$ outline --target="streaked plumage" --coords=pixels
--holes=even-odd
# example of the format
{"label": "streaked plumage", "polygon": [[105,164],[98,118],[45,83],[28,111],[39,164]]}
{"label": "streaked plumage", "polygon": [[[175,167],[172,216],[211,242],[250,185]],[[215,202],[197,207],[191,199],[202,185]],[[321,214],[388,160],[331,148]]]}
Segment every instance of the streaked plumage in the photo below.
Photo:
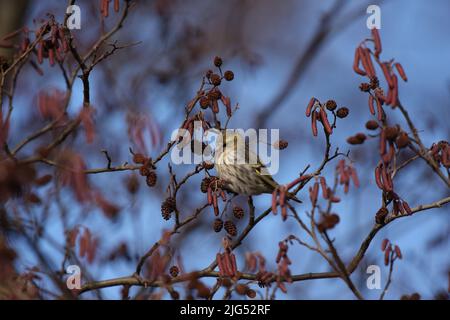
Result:
{"label": "streaked plumage", "polygon": [[[249,149],[248,145],[245,145],[244,139],[239,133],[227,133],[223,145],[223,150],[216,148],[217,153],[215,167],[220,179],[224,181],[226,188],[230,191],[238,194],[250,196],[265,193],[272,193],[278,184],[269,173],[267,169],[256,154]],[[238,146],[243,146],[246,153],[238,152]],[[288,198],[292,198],[299,202],[301,202],[289,193]],[[249,159],[256,159],[252,163]]]}

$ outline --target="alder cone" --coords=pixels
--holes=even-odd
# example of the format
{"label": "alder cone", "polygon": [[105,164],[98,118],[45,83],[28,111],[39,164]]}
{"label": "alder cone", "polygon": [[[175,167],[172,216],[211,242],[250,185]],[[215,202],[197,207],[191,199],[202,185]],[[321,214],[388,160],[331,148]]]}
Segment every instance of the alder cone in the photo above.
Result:
{"label": "alder cone", "polygon": [[323,232],[325,231],[333,228],[339,223],[340,219],[338,215],[333,213],[334,214],[324,214],[321,219],[320,223],[318,224],[318,228],[319,232]]}
{"label": "alder cone", "polygon": [[386,139],[390,140],[391,141],[396,140],[394,139],[398,136],[399,130],[400,129],[396,126],[391,126],[393,127],[387,127],[385,130],[385,135]]}
{"label": "alder cone", "polygon": [[379,87],[379,81],[377,77],[375,76],[370,78],[370,84],[369,84],[371,89],[375,89]]}
{"label": "alder cone", "polygon": [[407,146],[410,142],[410,140],[407,133],[403,132],[399,134],[396,140],[396,144],[398,148],[403,148]]}
{"label": "alder cone", "polygon": [[227,220],[226,222],[225,220],[224,227],[225,231],[231,236],[233,237],[237,235],[237,230],[236,226],[231,220]]}
{"label": "alder cone", "polygon": [[349,113],[349,109],[345,107],[342,107],[338,109],[336,114],[338,118],[343,118],[347,117]]}
{"label": "alder cone", "polygon": [[169,220],[171,217],[171,213],[175,210],[176,206],[176,200],[172,197],[168,197],[170,198],[165,199],[162,204],[161,207],[161,212],[162,216],[165,220]]}
{"label": "alder cone", "polygon": [[375,130],[379,128],[379,125],[377,121],[373,120],[368,120],[370,121],[367,121],[365,125],[368,130]]}
{"label": "alder cone", "polygon": [[238,293],[240,295],[246,295],[246,294],[248,290],[249,289],[247,285],[241,284],[237,284],[235,288],[236,293]]}
{"label": "alder cone", "polygon": [[133,155],[133,162],[137,164],[144,164],[146,160],[146,158],[143,154],[137,153]]}
{"label": "alder cone", "polygon": [[326,103],[326,108],[330,111],[332,111],[336,109],[337,107],[337,103],[333,100],[328,100]]}
{"label": "alder cone", "polygon": [[210,78],[211,83],[215,86],[219,86],[221,83],[221,77],[217,74],[212,74]]}
{"label": "alder cone", "polygon": [[179,268],[176,266],[172,266],[169,270],[170,275],[174,278],[178,276],[179,272]]}
{"label": "alder cone", "polygon": [[200,187],[202,193],[206,193],[211,182],[211,178],[209,177],[205,177],[202,181]]}
{"label": "alder cone", "polygon": [[146,182],[149,187],[154,187],[156,184],[157,180],[157,176],[154,170],[150,171],[146,178]]}
{"label": "alder cone", "polygon": [[139,169],[139,172],[141,176],[147,176],[149,175],[151,171],[148,167],[144,165],[145,166],[141,166]]}
{"label": "alder cone", "polygon": [[237,206],[233,208],[233,215],[238,219],[240,219],[244,217],[244,211],[241,207]]}
{"label": "alder cone", "polygon": [[288,142],[285,140],[278,140],[278,141],[274,143],[274,147],[277,149],[282,150],[287,148],[288,146]]}
{"label": "alder cone", "polygon": [[355,136],[352,136],[347,139],[347,142],[350,144],[354,145],[363,144],[366,139],[367,138],[365,134],[361,133],[357,133]]}
{"label": "alder cone", "polygon": [[232,81],[234,78],[234,73],[230,70],[229,70],[225,72],[224,75],[224,79],[227,81]]}
{"label": "alder cone", "polygon": [[365,92],[369,92],[371,89],[371,85],[368,83],[361,83],[359,87],[361,91]]}
{"label": "alder cone", "polygon": [[256,297],[256,291],[252,289],[248,289],[246,294],[248,295],[246,296],[252,299]]}
{"label": "alder cone", "polygon": [[383,207],[381,208],[380,208],[376,214],[375,219],[376,223],[379,224],[383,224],[385,220],[385,219],[389,212],[387,208]]}
{"label": "alder cone", "polygon": [[218,218],[214,220],[213,224],[213,228],[215,232],[219,232],[221,231],[223,227],[223,223],[222,219]]}
{"label": "alder cone", "polygon": [[223,63],[223,61],[221,57],[217,56],[214,59],[214,64],[216,67],[220,67]]}

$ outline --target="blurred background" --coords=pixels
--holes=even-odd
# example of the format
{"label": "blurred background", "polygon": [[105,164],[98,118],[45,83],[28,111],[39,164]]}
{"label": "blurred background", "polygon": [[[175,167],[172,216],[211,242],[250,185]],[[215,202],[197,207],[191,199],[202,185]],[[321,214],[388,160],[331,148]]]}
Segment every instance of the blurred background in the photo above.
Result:
{"label": "blurred background", "polygon": [[[82,155],[88,168],[105,167],[105,158],[101,151],[107,149],[114,165],[131,162],[130,147],[136,148],[129,130],[145,122],[146,153],[154,157],[163,149],[171,134],[183,122],[185,104],[194,97],[206,70],[211,69],[214,56],[223,57],[225,70],[233,70],[235,79],[222,85],[222,91],[241,107],[228,125],[232,128],[276,128],[290,146],[280,153],[280,169],[275,178],[282,184],[292,180],[309,164],[315,169],[322,159],[325,141],[320,135],[316,138],[311,135],[310,121],[303,113],[312,95],[323,101],[331,99],[350,110],[349,116],[339,122],[331,141],[342,152],[349,150],[362,185],[346,195],[340,192],[341,201],[333,210],[340,215],[340,222],[330,233],[344,261],[349,262],[374,223],[374,216],[380,205],[380,192],[373,179],[373,170],[378,160],[376,141],[370,139],[360,147],[347,144],[346,138],[358,132],[365,132],[364,123],[371,118],[367,106],[367,95],[357,88],[363,79],[352,71],[354,50],[370,33],[366,26],[368,4],[378,4],[381,9],[381,35],[384,60],[393,58],[402,63],[410,81],[400,84],[400,98],[418,128],[426,146],[450,138],[450,70],[448,66],[450,43],[448,39],[450,3],[444,0],[386,1],[239,0],[219,1],[201,1],[158,0],[136,2],[122,28],[113,38],[120,44],[141,43],[117,52],[97,66],[91,74],[91,102],[95,110],[96,135],[93,144],[87,144],[83,134],[79,132],[65,143]],[[134,271],[138,258],[173,225],[173,220],[163,220],[160,211],[161,202],[165,199],[169,178],[166,159],[157,166],[158,181],[155,188],[149,188],[138,174],[127,171],[89,176],[89,182],[120,209],[112,218],[95,207],[78,203],[72,191],[64,189],[55,196],[56,182],[38,190],[43,204],[31,206],[12,200],[5,204],[6,216],[25,215],[42,226],[44,235],[35,243],[45,255],[49,269],[58,270],[64,258],[64,231],[78,225],[87,226],[99,241],[95,260],[91,263],[81,259],[66,264],[81,264],[85,277],[98,280],[129,275]],[[386,299],[399,299],[402,295],[417,292],[425,299],[448,298],[450,265],[449,248],[449,208],[445,207],[396,221],[382,230],[376,237],[352,279],[366,298],[377,299],[382,290],[368,290],[365,284],[367,266],[374,264],[381,266],[383,286],[387,279],[388,268],[384,266],[380,243],[386,237],[401,247],[404,259],[396,262],[392,283]],[[15,145],[44,123],[37,106],[39,92],[66,88],[60,70],[44,61],[42,77],[31,66],[25,66],[19,78],[8,143]],[[209,207],[195,223],[173,238],[173,264],[181,256],[184,271],[202,269],[214,260],[224,234],[212,231],[213,213]],[[275,260],[279,242],[291,233],[305,240],[305,235],[291,219],[283,223],[279,216],[268,215],[253,231],[236,251],[239,268],[243,268],[245,251],[259,251],[266,257],[269,270],[276,270]],[[0,0],[0,37],[24,25],[34,30],[49,12],[61,23],[67,4],[63,1]],[[396,177],[397,192],[412,206],[429,203],[448,196],[449,190],[423,161],[417,161]],[[354,299],[353,295],[341,279],[325,279],[288,284],[288,294],[276,293],[279,299]],[[108,18],[101,18],[98,1],[76,1],[81,9],[81,29],[73,31],[78,49],[84,53],[101,33],[114,25],[119,15],[112,12]],[[294,244],[289,250],[292,274],[329,271],[329,267],[318,254]],[[17,253],[13,266],[19,273],[42,263],[29,243],[17,236],[8,235],[8,243]],[[205,195],[198,192],[202,175],[197,175],[178,195],[177,202],[186,216],[205,202]],[[82,105],[82,83],[76,80],[68,112],[77,115]],[[257,196],[254,200],[258,213],[270,207],[270,196]],[[21,156],[31,156],[36,148],[52,137],[44,137],[21,150]],[[399,112],[387,108],[389,123],[406,126]],[[102,298],[121,298],[120,286],[101,290]],[[52,291],[54,286],[44,273],[38,285]],[[324,170],[324,175],[331,181],[337,161]],[[187,165],[175,167],[178,177],[194,168]],[[53,169],[40,164],[39,171],[51,173]],[[298,209],[302,214],[309,209],[305,201]],[[125,248],[121,254],[111,255],[119,247]],[[308,200],[306,191],[299,193],[301,199]],[[205,284],[214,285],[215,279],[205,279]],[[239,221],[238,230],[244,229],[245,221]],[[99,297],[94,293],[86,293],[85,298]],[[136,294],[140,289],[132,288],[129,294]],[[140,186],[130,190],[131,182]]]}

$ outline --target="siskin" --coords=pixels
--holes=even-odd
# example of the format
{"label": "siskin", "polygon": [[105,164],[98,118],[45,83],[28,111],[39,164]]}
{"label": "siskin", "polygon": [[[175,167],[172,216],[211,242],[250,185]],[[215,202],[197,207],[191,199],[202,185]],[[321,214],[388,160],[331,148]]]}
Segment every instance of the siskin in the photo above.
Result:
{"label": "siskin", "polygon": [[[244,138],[238,133],[231,133],[227,132],[218,146],[222,143],[222,148],[216,147],[216,154],[215,167],[219,177],[224,183],[226,189],[234,193],[249,196],[267,193],[271,194],[279,185],[270,174],[267,169],[262,163],[256,153],[250,150],[249,146],[245,142]],[[293,193],[286,193],[287,198],[291,199],[297,202],[302,203]]]}

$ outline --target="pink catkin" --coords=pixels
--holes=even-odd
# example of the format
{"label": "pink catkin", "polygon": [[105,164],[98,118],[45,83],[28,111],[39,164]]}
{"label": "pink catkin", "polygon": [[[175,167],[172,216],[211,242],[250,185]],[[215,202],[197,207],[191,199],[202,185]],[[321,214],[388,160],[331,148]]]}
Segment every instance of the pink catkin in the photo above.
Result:
{"label": "pink catkin", "polygon": [[399,63],[395,63],[395,65],[394,65],[403,81],[407,82],[408,80],[404,70],[401,64]]}
{"label": "pink catkin", "polygon": [[381,170],[380,166],[377,166],[375,170],[375,180],[377,185],[380,189],[384,189],[383,186],[383,184],[381,180]]}
{"label": "pink catkin", "polygon": [[378,29],[374,28],[372,29],[371,30],[372,36],[374,41],[375,53],[374,53],[376,57],[378,57],[382,50],[382,46],[380,37]]}
{"label": "pink catkin", "polygon": [[393,88],[394,84],[393,83],[392,77],[390,71],[390,69],[387,63],[381,63],[381,65],[380,65],[384,75],[387,83],[388,83],[389,88]]}
{"label": "pink catkin", "polygon": [[353,70],[358,74],[364,76],[368,75],[367,74],[365,71],[361,70],[359,66],[361,61],[361,56],[360,47],[358,47],[355,51],[353,66]]}
{"label": "pink catkin", "polygon": [[307,117],[310,117],[312,108],[314,106],[316,99],[313,97],[312,97],[309,102],[307,106],[306,111],[305,113]]}
{"label": "pink catkin", "polygon": [[272,194],[272,211],[276,216],[277,212],[277,199],[278,189],[275,189]]}
{"label": "pink catkin", "polygon": [[324,109],[322,108],[320,108],[320,117],[322,121],[322,123],[327,134],[330,135],[332,133],[332,129],[327,117],[327,115]]}
{"label": "pink catkin", "polygon": [[324,177],[320,177],[320,182],[322,190],[322,194],[324,199],[328,199],[329,197],[328,190],[325,178]]}
{"label": "pink catkin", "polygon": [[317,136],[318,132],[317,127],[317,113],[315,110],[312,114],[311,123],[313,136]]}
{"label": "pink catkin", "polygon": [[374,97],[371,95],[369,95],[368,104],[370,112],[373,115],[375,115],[374,102]]}

